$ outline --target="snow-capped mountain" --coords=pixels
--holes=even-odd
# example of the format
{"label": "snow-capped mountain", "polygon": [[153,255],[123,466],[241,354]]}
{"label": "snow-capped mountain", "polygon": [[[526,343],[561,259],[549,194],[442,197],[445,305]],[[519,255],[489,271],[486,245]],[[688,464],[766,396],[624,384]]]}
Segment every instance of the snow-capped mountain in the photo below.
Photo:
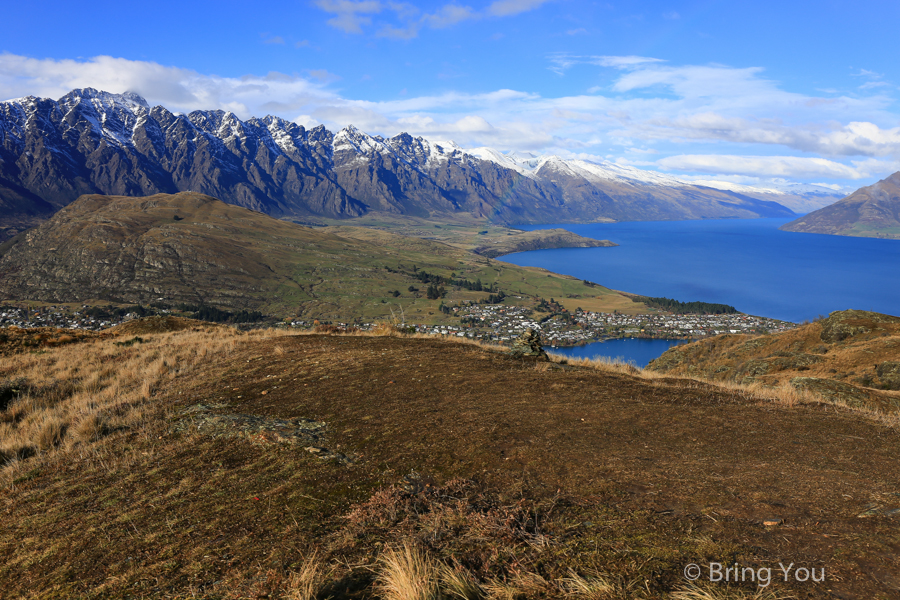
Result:
{"label": "snow-capped mountain", "polygon": [[88,88],[73,91],[58,100],[27,97],[0,103],[0,225],[30,222],[48,215],[85,193],[138,196],[192,190],[278,217],[304,219],[311,217],[351,218],[373,211],[419,216],[464,213],[506,224],[617,220],[674,219],[791,215],[781,204],[731,191],[702,187],[665,175],[617,165],[513,153],[505,154],[486,148],[464,150],[452,142],[428,140],[403,133],[390,138],[371,136],[350,125],[334,134],[322,126],[309,129],[277,117],[240,119],[232,113],[219,110],[175,114],[161,106],[152,107],[136,93],[112,94]]}
{"label": "snow-capped mountain", "polygon": [[591,160],[564,159],[553,155],[539,156],[529,153],[510,152],[505,154],[485,146],[465,151],[484,160],[488,160],[506,168],[512,169],[525,176],[537,179],[542,177],[551,179],[559,173],[587,180],[601,187],[609,182],[635,186],[658,186],[670,188],[688,188],[703,187],[732,192],[761,200],[777,202],[798,213],[811,211],[831,204],[844,197],[846,193],[822,185],[787,182],[762,186],[752,186],[717,180],[689,180],[658,172],[639,169],[603,160]]}

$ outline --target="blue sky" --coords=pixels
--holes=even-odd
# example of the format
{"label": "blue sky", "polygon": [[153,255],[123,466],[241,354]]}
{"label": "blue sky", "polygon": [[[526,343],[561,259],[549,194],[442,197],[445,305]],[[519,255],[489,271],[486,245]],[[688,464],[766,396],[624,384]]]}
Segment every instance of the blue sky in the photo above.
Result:
{"label": "blue sky", "polygon": [[514,0],[404,3],[379,0],[304,0],[269,2],[262,6],[228,1],[209,4],[158,2],[151,4],[99,2],[83,4],[50,0],[37,10],[25,3],[7,3],[0,47],[0,98],[33,95],[58,98],[72,88],[89,86],[113,92],[133,91],[176,111],[221,108],[245,117],[273,114],[307,125],[324,124],[333,130],[351,123],[370,133],[391,136],[404,131],[434,139],[452,139],[461,145],[604,159],[683,176],[759,184],[786,179],[855,189],[900,170],[900,70],[895,32],[900,24],[900,3],[832,0],[746,3],[730,1],[663,2],[641,1]]}

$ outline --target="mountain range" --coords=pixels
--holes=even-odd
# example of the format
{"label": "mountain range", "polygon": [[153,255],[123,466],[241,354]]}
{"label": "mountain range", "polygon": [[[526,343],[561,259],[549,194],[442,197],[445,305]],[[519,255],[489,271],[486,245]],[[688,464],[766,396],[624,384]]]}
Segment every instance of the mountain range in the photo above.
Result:
{"label": "mountain range", "polygon": [[777,201],[778,195],[761,196],[682,181],[674,177],[610,163],[505,154],[485,147],[466,151],[452,142],[431,141],[404,133],[388,138],[371,136],[350,125],[334,134],[321,125],[310,129],[275,116],[240,120],[234,113],[215,110],[176,114],[161,106],[152,107],[135,93],[113,94],[88,88],[74,90],[58,100],[30,97],[0,102],[0,226],[10,228],[5,237],[48,217],[83,194],[135,196],[193,191],[284,219],[303,221],[311,218],[347,219],[371,213],[445,218],[464,214],[500,224],[717,218],[784,217],[794,213]]}
{"label": "mountain range", "polygon": [[786,231],[864,237],[900,239],[900,171],[872,185],[861,188],[838,202],[812,212],[782,226],[781,229]]}

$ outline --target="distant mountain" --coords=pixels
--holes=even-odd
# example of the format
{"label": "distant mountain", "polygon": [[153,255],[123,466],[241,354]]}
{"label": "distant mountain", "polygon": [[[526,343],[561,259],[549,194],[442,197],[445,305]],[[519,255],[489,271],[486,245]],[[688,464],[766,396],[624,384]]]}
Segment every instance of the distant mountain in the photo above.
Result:
{"label": "distant mountain", "polygon": [[781,229],[787,231],[852,236],[900,239],[900,171],[870,186],[860,189],[836,203],[806,215],[782,226]]}
{"label": "distant mountain", "polygon": [[151,107],[136,93],[112,94],[88,88],[74,90],[59,100],[28,97],[0,103],[0,227],[47,217],[84,193],[136,196],[192,190],[283,219],[304,219],[308,217],[352,218],[371,212],[440,217],[462,213],[504,224],[777,216],[793,214],[781,204],[732,191],[694,185],[668,176],[614,165],[547,157],[530,158],[483,149],[467,151],[450,142],[433,142],[404,133],[388,139],[368,135],[351,126],[333,134],[322,126],[309,129],[273,116],[242,121],[232,113],[218,110],[176,114],[161,106]]}
{"label": "distant mountain", "polygon": [[733,191],[746,196],[763,200],[774,201],[786,207],[799,214],[805,214],[832,204],[843,198],[846,194],[822,185],[812,184],[790,183],[760,187],[736,184],[730,182],[711,180],[692,180],[691,184],[718,189]]}

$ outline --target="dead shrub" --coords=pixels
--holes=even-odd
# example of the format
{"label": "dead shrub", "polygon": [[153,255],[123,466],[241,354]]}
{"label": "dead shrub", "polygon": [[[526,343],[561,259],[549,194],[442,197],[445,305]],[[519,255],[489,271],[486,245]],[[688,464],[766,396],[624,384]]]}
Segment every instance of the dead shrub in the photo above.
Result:
{"label": "dead shrub", "polygon": [[381,322],[383,323],[378,323],[371,329],[370,334],[376,336],[394,336],[399,334],[398,328],[392,324]]}
{"label": "dead shrub", "polygon": [[498,562],[506,561],[495,553],[496,548],[516,546],[522,548],[547,546],[550,542],[539,526],[540,508],[531,502],[523,500],[510,504],[504,502],[497,493],[471,480],[455,479],[442,486],[434,486],[413,478],[404,488],[394,486],[378,491],[367,501],[356,506],[347,517],[347,524],[341,534],[352,540],[379,538],[395,544],[414,540],[442,555],[452,556],[464,551],[473,559],[465,565],[477,576],[483,578],[498,568]]}

